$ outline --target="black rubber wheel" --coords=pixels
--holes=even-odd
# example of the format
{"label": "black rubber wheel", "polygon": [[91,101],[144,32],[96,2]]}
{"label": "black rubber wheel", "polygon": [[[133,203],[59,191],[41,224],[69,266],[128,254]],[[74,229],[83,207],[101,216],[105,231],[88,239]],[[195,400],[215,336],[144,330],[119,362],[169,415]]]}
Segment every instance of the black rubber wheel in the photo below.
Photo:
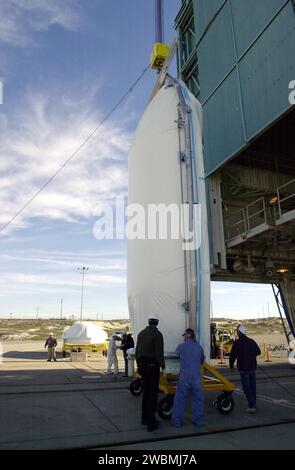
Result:
{"label": "black rubber wheel", "polygon": [[170,396],[168,395],[159,401],[157,407],[157,411],[160,417],[164,419],[170,419],[172,414],[174,397],[171,394]]}
{"label": "black rubber wheel", "polygon": [[64,350],[63,349],[62,354],[63,358],[67,357],[66,356],[66,351]]}
{"label": "black rubber wheel", "polygon": [[132,381],[129,386],[129,389],[132,395],[137,396],[141,395],[143,391],[143,384],[142,380],[138,379],[136,379]]}
{"label": "black rubber wheel", "polygon": [[231,395],[227,394],[223,393],[225,394],[222,394],[217,397],[216,404],[217,409],[221,414],[225,415],[229,414],[233,411],[234,407],[234,400]]}

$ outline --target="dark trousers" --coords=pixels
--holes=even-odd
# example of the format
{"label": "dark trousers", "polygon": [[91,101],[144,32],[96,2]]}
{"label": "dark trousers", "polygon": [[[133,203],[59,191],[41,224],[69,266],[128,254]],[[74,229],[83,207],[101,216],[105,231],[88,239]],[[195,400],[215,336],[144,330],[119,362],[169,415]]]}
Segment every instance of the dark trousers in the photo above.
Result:
{"label": "dark trousers", "polygon": [[256,406],[256,376],[255,371],[240,371],[240,375],[244,392],[248,401],[249,407],[250,408],[255,408]]}
{"label": "dark trousers", "polygon": [[142,358],[139,362],[139,367],[143,382],[142,414],[142,420],[147,424],[153,424],[155,420],[155,416],[157,405],[157,399],[159,383],[160,373],[160,368],[156,361]]}
{"label": "dark trousers", "polygon": [[125,368],[125,376],[128,376],[128,357],[127,355],[125,356],[124,354]]}

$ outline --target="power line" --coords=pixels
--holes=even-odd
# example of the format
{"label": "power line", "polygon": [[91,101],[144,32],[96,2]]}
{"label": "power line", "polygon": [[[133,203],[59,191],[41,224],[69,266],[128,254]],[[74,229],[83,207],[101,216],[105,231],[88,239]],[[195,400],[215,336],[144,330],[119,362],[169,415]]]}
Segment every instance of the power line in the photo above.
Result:
{"label": "power line", "polygon": [[141,80],[150,67],[149,64],[138,77],[132,85],[128,89],[115,105],[103,119],[99,123],[96,127],[88,136],[64,162],[57,170],[41,187],[22,207],[7,223],[0,227],[0,233],[9,226],[38,196],[56,177],[73,159],[79,152],[91,139],[94,135],[99,129],[110,117],[118,108],[129,94],[129,93],[133,92],[134,89]]}

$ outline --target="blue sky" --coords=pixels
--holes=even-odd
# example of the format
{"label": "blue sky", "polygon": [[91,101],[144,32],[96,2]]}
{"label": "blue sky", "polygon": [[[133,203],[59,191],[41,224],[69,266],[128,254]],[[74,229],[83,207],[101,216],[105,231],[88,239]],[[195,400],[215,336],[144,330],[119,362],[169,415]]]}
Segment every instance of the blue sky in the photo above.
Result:
{"label": "blue sky", "polygon": [[[0,78],[4,85],[4,102],[0,107],[0,194],[1,202],[0,225],[6,223],[89,134],[148,64],[154,41],[154,0],[2,0],[0,4]],[[0,316],[35,316],[39,307],[39,316],[58,315],[60,302],[63,297],[64,315],[78,315],[80,307],[81,277],[77,270],[77,266],[86,265],[90,268],[85,280],[85,294],[84,315],[101,318],[120,318],[128,316],[126,297],[126,243],[122,241],[97,241],[93,235],[93,226],[104,203],[113,203],[115,196],[127,196],[127,160],[133,134],[156,78],[155,72],[149,71],[135,91],[71,163],[29,207],[1,235]],[[269,286],[235,285],[215,282],[212,287],[214,315],[243,316],[256,316],[268,311],[267,302],[273,315],[276,311]],[[173,23],[180,4],[180,0],[165,0],[165,39],[169,44],[174,36]]]}

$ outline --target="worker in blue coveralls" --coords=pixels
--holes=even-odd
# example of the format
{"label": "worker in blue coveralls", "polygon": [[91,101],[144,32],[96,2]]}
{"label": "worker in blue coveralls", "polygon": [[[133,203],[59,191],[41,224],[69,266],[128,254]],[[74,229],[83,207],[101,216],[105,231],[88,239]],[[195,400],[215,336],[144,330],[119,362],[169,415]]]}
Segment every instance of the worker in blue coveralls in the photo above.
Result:
{"label": "worker in blue coveralls", "polygon": [[205,358],[203,350],[199,343],[196,341],[194,332],[190,327],[184,331],[184,342],[177,347],[176,351],[179,355],[180,359],[180,371],[173,408],[172,417],[171,422],[173,426],[178,427],[182,426],[186,402],[189,394],[192,394],[192,418],[194,423],[200,427],[203,425],[204,417],[204,395],[202,383],[202,373],[201,369]]}

